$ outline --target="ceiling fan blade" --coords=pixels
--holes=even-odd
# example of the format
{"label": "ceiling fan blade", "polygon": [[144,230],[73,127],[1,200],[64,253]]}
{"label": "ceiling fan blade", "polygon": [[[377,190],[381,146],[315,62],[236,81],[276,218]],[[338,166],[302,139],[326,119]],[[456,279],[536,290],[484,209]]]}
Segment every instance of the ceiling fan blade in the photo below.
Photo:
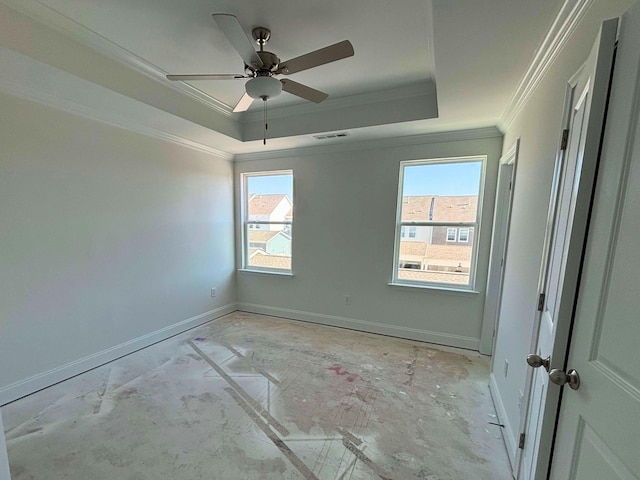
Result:
{"label": "ceiling fan blade", "polygon": [[289,60],[281,63],[277,73],[290,74],[298,72],[338,60],[349,57],[354,55],[354,50],[352,44],[347,40],[343,41]]}
{"label": "ceiling fan blade", "polygon": [[245,93],[238,102],[235,107],[234,106],[233,112],[241,112],[245,111],[249,108],[252,103],[254,99],[251,97],[246,93]]}
{"label": "ceiling fan blade", "polygon": [[250,78],[240,74],[179,74],[177,75],[166,75],[167,79],[173,81],[179,81],[202,80],[228,80]]}
{"label": "ceiling fan blade", "polygon": [[234,15],[228,14],[212,14],[213,19],[224,33],[232,45],[244,61],[246,65],[258,68],[262,67],[263,63],[256,51],[251,41],[244,31],[238,20]]}
{"label": "ceiling fan blade", "polygon": [[287,92],[313,102],[315,103],[319,103],[325,100],[328,96],[328,94],[312,88],[297,82],[287,79],[281,79],[282,89]]}

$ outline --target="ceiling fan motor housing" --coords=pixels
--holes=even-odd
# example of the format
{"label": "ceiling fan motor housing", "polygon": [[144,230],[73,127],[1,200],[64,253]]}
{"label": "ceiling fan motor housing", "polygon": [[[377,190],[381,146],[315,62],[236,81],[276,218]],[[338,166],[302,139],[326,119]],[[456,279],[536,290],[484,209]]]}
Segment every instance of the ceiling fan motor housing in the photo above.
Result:
{"label": "ceiling fan motor housing", "polygon": [[278,66],[280,62],[279,57],[272,53],[267,51],[261,51],[257,53],[262,61],[263,62],[263,66],[261,70],[267,70],[271,71],[275,70]]}
{"label": "ceiling fan motor housing", "polygon": [[245,73],[251,76],[270,75],[276,71],[278,67],[280,62],[280,58],[271,52],[265,51],[258,51],[257,54],[260,58],[263,64],[261,68],[256,65],[245,65]]}

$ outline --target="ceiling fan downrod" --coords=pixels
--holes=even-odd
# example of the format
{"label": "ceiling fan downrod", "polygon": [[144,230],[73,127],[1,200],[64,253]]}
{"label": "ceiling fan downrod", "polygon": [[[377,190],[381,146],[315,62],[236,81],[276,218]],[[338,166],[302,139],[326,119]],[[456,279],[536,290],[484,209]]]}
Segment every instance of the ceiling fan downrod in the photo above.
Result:
{"label": "ceiling fan downrod", "polygon": [[262,27],[257,27],[252,30],[252,35],[257,44],[260,46],[260,51],[263,51],[266,44],[269,40],[271,36],[271,32],[268,28]]}

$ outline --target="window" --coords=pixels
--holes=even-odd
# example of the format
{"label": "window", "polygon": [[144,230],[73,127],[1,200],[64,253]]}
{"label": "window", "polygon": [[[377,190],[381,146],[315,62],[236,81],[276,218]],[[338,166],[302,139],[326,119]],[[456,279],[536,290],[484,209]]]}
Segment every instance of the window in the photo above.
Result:
{"label": "window", "polygon": [[286,171],[260,172],[242,174],[242,181],[243,188],[242,197],[243,255],[243,268],[252,270],[279,273],[291,273],[292,267],[293,183],[293,173],[290,169]]}
{"label": "window", "polygon": [[404,238],[405,238],[406,234],[406,227],[402,226],[404,227],[401,227],[401,237]]}
{"label": "window", "polygon": [[[458,158],[409,161],[401,162],[393,279],[393,283],[401,284],[472,290],[474,286],[480,216],[482,201],[482,183],[484,172],[485,157],[465,157]],[[407,232],[407,238],[402,234],[403,230]]]}

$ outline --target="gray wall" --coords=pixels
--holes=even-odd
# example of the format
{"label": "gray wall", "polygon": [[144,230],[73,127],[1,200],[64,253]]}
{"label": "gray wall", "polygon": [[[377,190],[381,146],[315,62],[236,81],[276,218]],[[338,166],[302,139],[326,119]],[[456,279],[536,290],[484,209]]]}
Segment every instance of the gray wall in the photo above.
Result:
{"label": "gray wall", "polygon": [[[497,170],[502,141],[499,135],[492,138],[379,148],[369,147],[324,153],[287,152],[284,158],[237,159],[235,170],[237,185],[242,172],[266,170],[294,169],[293,277],[243,272],[238,272],[238,299],[240,308],[244,310],[465,347],[477,348],[480,335],[484,294],[457,293],[426,289],[390,286],[392,271],[399,163],[403,160],[474,155],[488,155],[478,271],[477,291],[484,292],[487,271]],[[237,214],[239,219],[240,192],[236,190]],[[351,305],[345,305],[344,295],[351,295]],[[236,234],[240,239],[239,220]]]}
{"label": "gray wall", "polygon": [[[605,2],[595,2],[523,109],[507,129],[504,140],[505,153],[520,136],[520,145],[508,251],[506,259],[502,307],[493,360],[493,372],[494,390],[504,408],[502,421],[510,424],[513,435],[507,439],[507,445],[511,452],[515,452],[520,421],[520,393],[524,392],[528,367],[524,360],[529,351],[536,316],[537,292],[552,178],[556,155],[560,140],[563,107],[567,83],[584,62],[595,39],[602,20],[620,15],[632,4],[634,0],[609,0]],[[504,361],[509,362],[508,375],[504,375]]]}
{"label": "gray wall", "polygon": [[[226,160],[5,95],[0,95],[0,273],[0,404],[128,352],[234,308],[236,299],[233,228],[233,181],[231,164]],[[218,296],[212,300],[209,288],[216,286]]]}

